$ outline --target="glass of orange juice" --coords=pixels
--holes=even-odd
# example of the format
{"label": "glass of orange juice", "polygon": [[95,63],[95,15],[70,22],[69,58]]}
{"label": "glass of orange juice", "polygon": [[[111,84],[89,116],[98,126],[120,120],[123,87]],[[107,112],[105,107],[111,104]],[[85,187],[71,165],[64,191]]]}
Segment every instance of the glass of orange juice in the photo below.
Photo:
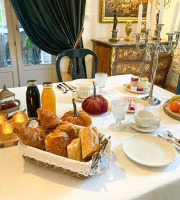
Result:
{"label": "glass of orange juice", "polygon": [[52,113],[56,114],[56,99],[55,94],[52,87],[52,82],[43,82],[43,91],[41,97],[42,108],[49,111],[54,112]]}

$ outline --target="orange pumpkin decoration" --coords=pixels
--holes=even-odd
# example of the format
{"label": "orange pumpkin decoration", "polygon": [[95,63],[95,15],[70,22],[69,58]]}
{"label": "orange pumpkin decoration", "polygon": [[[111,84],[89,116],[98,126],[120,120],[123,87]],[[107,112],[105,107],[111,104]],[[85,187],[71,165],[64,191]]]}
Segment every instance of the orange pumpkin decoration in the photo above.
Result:
{"label": "orange pumpkin decoration", "polygon": [[70,123],[78,125],[87,127],[91,125],[92,124],[92,120],[88,114],[86,112],[82,111],[77,111],[75,102],[74,98],[72,99],[73,105],[74,110],[73,111],[69,111],[64,114],[61,118],[61,120],[70,122]]}
{"label": "orange pumpkin decoration", "polygon": [[101,95],[96,95],[96,88],[94,83],[93,81],[94,87],[94,95],[92,95],[84,100],[82,104],[82,109],[86,112],[90,114],[92,114],[96,115],[101,114],[107,112],[108,108],[108,101]]}

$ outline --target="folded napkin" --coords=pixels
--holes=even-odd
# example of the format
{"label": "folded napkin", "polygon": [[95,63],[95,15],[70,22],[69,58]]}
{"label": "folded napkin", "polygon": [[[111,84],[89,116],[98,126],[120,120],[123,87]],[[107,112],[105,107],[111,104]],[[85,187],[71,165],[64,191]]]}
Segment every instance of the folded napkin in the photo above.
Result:
{"label": "folded napkin", "polygon": [[135,99],[131,98],[129,102],[129,106],[128,110],[130,110],[135,111],[137,107],[137,103]]}

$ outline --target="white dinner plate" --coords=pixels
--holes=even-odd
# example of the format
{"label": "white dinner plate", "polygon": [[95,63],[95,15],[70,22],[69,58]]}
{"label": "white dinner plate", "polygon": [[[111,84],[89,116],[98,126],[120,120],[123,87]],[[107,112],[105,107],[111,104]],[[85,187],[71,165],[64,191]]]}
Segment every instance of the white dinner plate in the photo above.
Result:
{"label": "white dinner plate", "polygon": [[159,123],[155,125],[155,124],[149,127],[145,128],[138,126],[135,121],[134,117],[133,115],[130,119],[129,117],[129,123],[132,128],[138,131],[146,133],[154,132],[156,130],[160,127],[160,123]]}
{"label": "white dinner plate", "polygon": [[174,160],[176,156],[176,152],[174,148],[170,143],[163,139],[156,136],[146,135],[135,135],[125,139],[123,142],[123,149],[125,153],[129,158],[138,163],[146,166],[155,167],[160,167],[166,165],[170,163]]}
{"label": "white dinner plate", "polygon": [[92,79],[75,79],[77,80],[73,80],[71,83],[71,85],[75,88],[82,86],[88,86],[92,88],[93,86],[93,81],[96,81]]}
{"label": "white dinner plate", "polygon": [[129,110],[126,112],[133,113],[137,111],[143,110],[148,107],[148,103],[144,100],[139,98],[133,97],[124,97],[130,99],[134,99],[136,101],[137,105],[136,110]]}
{"label": "white dinner plate", "polygon": [[128,84],[124,84],[124,89],[130,92],[140,94],[144,94],[149,92],[150,91],[150,87],[151,85],[152,84],[148,83],[148,88],[143,88],[143,91],[134,91],[127,88],[127,85],[131,84],[130,83]]}

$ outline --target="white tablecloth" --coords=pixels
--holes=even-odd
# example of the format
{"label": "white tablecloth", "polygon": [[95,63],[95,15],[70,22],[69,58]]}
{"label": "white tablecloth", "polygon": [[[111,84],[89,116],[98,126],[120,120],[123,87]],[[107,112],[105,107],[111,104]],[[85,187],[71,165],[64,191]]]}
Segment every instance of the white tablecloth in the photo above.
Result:
{"label": "white tablecloth", "polygon": [[[108,135],[112,136],[112,157],[110,169],[105,173],[101,175],[97,174],[90,178],[84,179],[80,179],[56,172],[33,164],[24,160],[17,146],[0,149],[0,200],[25,200],[31,200],[63,200],[72,200],[85,199],[89,200],[96,199],[96,200],[101,199],[105,200],[109,199],[114,200],[118,199],[123,200],[127,199],[164,200],[180,200],[180,158],[178,153],[174,162],[164,167],[158,168],[145,167],[134,162],[127,158],[122,148],[122,142],[126,137],[141,133],[134,130],[128,125],[128,118],[132,116],[132,114],[127,114],[126,119],[122,122],[127,124],[127,130],[124,132],[112,132],[109,128],[109,126],[114,120],[109,106],[108,112],[102,115],[96,116],[92,116],[93,125]],[[153,112],[162,118],[160,129],[150,134],[155,134],[159,131],[167,129],[174,133],[178,137],[180,137],[180,128],[179,121],[173,119],[167,116],[163,110],[163,103],[174,94],[155,86],[154,89],[154,95],[163,101],[161,105],[148,108]],[[119,76],[108,77],[106,85],[106,90],[114,96],[130,96],[141,97],[146,95],[134,94],[124,90],[123,84],[129,82],[131,75],[125,75]],[[72,109],[71,94],[63,94],[54,84],[54,90],[56,94],[57,108],[57,112],[58,116],[62,116],[63,113]],[[22,108],[26,107],[25,99],[26,87],[10,89],[16,94],[16,98],[21,100],[22,104]],[[81,109],[81,103],[77,103],[77,107]],[[40,93],[43,87],[39,86]],[[111,98],[107,97],[110,103]]]}

